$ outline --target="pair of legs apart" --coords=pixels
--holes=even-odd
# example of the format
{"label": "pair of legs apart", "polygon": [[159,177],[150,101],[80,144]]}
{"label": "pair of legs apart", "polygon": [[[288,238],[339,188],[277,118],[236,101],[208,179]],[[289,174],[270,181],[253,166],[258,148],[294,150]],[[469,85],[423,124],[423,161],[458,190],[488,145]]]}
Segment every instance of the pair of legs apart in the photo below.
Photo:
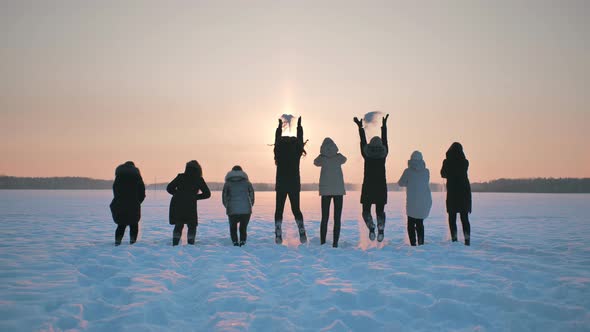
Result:
{"label": "pair of legs apart", "polygon": [[[462,212],[458,214],[460,214],[460,218],[462,226],[463,233],[464,235],[465,245],[470,245],[470,226],[469,217],[467,212]],[[457,242],[457,224],[456,226],[457,213],[449,213],[449,219],[448,219],[451,236],[453,242]]]}
{"label": "pair of legs apart", "polygon": [[276,192],[275,221],[275,241],[278,245],[282,243],[282,224],[284,208],[286,201],[288,196],[290,203],[292,212],[295,218],[298,228],[301,243],[307,242],[307,239],[304,225],[303,216],[300,207],[300,191],[294,191],[292,192]]}

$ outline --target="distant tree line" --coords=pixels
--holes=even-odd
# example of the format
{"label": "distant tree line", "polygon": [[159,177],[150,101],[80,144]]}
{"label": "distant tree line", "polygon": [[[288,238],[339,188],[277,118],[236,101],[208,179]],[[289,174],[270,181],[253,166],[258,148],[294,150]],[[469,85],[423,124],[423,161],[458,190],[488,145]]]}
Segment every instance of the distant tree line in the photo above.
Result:
{"label": "distant tree line", "polygon": [[[504,192],[527,193],[590,193],[590,178],[535,178],[533,179],[501,179],[485,182],[471,184],[473,192]],[[111,189],[113,180],[102,180],[83,177],[24,177],[0,176],[0,189],[40,189],[73,190]],[[253,183],[255,190],[260,191],[274,191],[274,183]],[[318,191],[318,183],[302,183],[302,191]],[[153,190],[165,190],[167,183],[159,183],[155,184],[146,184],[146,189]],[[212,191],[221,191],[223,187],[223,182],[207,182]],[[430,183],[432,192],[444,191],[444,184]],[[348,183],[345,186],[348,191],[360,191],[360,185]],[[388,191],[404,191],[395,183],[388,183]]]}
{"label": "distant tree line", "polygon": [[499,179],[481,183],[474,183],[471,185],[474,192],[499,192],[532,193],[590,193],[590,178],[534,178],[530,179]]}
{"label": "distant tree line", "polygon": [[83,177],[49,177],[45,178],[41,177],[24,177],[0,176],[0,189],[75,189],[79,190],[92,189],[112,189],[113,180],[101,180]]}

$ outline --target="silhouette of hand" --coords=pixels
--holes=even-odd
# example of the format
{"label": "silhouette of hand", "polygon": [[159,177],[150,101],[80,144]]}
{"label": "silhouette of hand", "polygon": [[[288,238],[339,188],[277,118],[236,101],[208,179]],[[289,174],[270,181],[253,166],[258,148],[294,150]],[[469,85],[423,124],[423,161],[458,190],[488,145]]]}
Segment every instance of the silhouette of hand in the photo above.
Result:
{"label": "silhouette of hand", "polygon": [[356,117],[354,117],[354,121],[360,129],[361,127],[362,129],[362,124],[363,126],[362,121],[363,121],[362,119],[360,120]]}
{"label": "silhouette of hand", "polygon": [[278,119],[278,128],[282,128],[283,124],[282,119]]}
{"label": "silhouette of hand", "polygon": [[386,126],[386,123],[389,116],[389,114],[387,114],[384,118],[383,116],[382,122],[382,126]]}
{"label": "silhouette of hand", "polygon": [[301,128],[301,124],[302,118],[303,117],[299,116],[297,124],[299,128],[300,126]]}

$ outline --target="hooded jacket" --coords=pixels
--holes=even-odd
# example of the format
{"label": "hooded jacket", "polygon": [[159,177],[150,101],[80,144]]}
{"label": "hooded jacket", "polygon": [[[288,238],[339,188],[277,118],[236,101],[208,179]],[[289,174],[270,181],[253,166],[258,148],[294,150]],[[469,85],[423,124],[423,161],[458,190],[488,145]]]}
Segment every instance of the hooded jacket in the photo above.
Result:
{"label": "hooded jacket", "polygon": [[195,161],[197,167],[193,167],[192,162],[188,162],[185,172],[177,175],[167,186],[167,192],[173,195],[170,203],[169,214],[169,222],[171,225],[182,224],[198,224],[197,204],[197,200],[206,199],[210,198],[211,194],[209,189],[203,177],[200,168]]}
{"label": "hooded jacket", "polygon": [[253,187],[248,178],[248,176],[244,171],[236,170],[231,170],[225,177],[225,181],[222,194],[222,202],[226,210],[227,215],[233,215],[252,214],[252,207],[255,201],[255,195]]}
{"label": "hooded jacket", "polygon": [[113,191],[114,197],[110,205],[112,216],[115,223],[125,225],[137,224],[141,217],[141,210],[140,206],[146,197],[145,192],[145,186],[140,173],[139,169],[135,166],[133,162],[127,162],[116,167],[115,176],[115,180],[113,184]]}
{"label": "hooded jacket", "polygon": [[360,145],[361,153],[364,160],[364,172],[361,196],[361,204],[387,204],[387,198],[386,169],[385,165],[388,152],[387,130],[386,126],[381,126],[381,137],[373,137],[367,145],[365,130],[359,127]]}
{"label": "hooded jacket", "polygon": [[341,165],[347,161],[347,158],[338,152],[339,151],[337,146],[331,138],[325,138],[320,149],[320,154],[314,161],[315,166],[321,167],[319,186],[319,194],[322,196],[334,196],[345,195],[345,187]]}
{"label": "hooded jacket", "polygon": [[441,176],[447,179],[446,187],[447,189],[447,194],[446,205],[448,213],[471,213],[472,209],[472,200],[470,183],[467,172],[468,172],[469,163],[465,156],[463,149],[460,143],[454,142],[447,152],[441,171]]}
{"label": "hooded jacket", "polygon": [[280,192],[296,192],[301,190],[300,169],[300,160],[305,151],[304,150],[303,130],[302,126],[297,126],[297,137],[282,137],[282,127],[276,128],[274,146],[274,158],[277,169],[276,170],[276,174],[275,191]]}
{"label": "hooded jacket", "polygon": [[408,216],[417,219],[424,219],[428,217],[432,204],[432,198],[429,183],[429,171],[425,166],[422,155],[419,151],[415,151],[408,162],[408,168],[406,168],[398,182],[399,187],[406,187],[406,212]]}

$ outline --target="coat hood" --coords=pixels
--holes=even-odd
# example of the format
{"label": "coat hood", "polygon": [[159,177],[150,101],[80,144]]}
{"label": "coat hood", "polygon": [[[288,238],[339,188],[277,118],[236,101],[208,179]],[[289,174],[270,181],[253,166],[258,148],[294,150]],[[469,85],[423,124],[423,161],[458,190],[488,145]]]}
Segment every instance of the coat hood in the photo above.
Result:
{"label": "coat hood", "polygon": [[464,160],[466,159],[465,155],[463,151],[463,148],[461,144],[457,142],[454,142],[450,147],[446,153],[446,158],[449,159],[455,159]]}
{"label": "coat hood", "polygon": [[235,182],[245,180],[249,180],[248,177],[248,176],[244,171],[238,170],[233,170],[231,171],[226,174],[225,179],[226,182],[229,181]]}
{"label": "coat hood", "polygon": [[387,156],[388,152],[386,148],[383,144],[381,138],[377,136],[374,136],[370,141],[364,148],[364,152],[365,154],[368,158],[377,159],[384,158]]}
{"label": "coat hood", "polygon": [[337,155],[339,151],[338,147],[332,139],[328,137],[326,137],[323,141],[320,149],[320,153],[328,157],[333,157]]}
{"label": "coat hood", "polygon": [[411,156],[411,158],[408,162],[408,167],[414,169],[418,170],[422,170],[426,168],[425,165],[422,154],[420,151],[414,151]]}
{"label": "coat hood", "polygon": [[140,175],[139,169],[136,167],[132,161],[128,161],[123,164],[119,165],[116,169],[115,174],[115,176],[126,175]]}

